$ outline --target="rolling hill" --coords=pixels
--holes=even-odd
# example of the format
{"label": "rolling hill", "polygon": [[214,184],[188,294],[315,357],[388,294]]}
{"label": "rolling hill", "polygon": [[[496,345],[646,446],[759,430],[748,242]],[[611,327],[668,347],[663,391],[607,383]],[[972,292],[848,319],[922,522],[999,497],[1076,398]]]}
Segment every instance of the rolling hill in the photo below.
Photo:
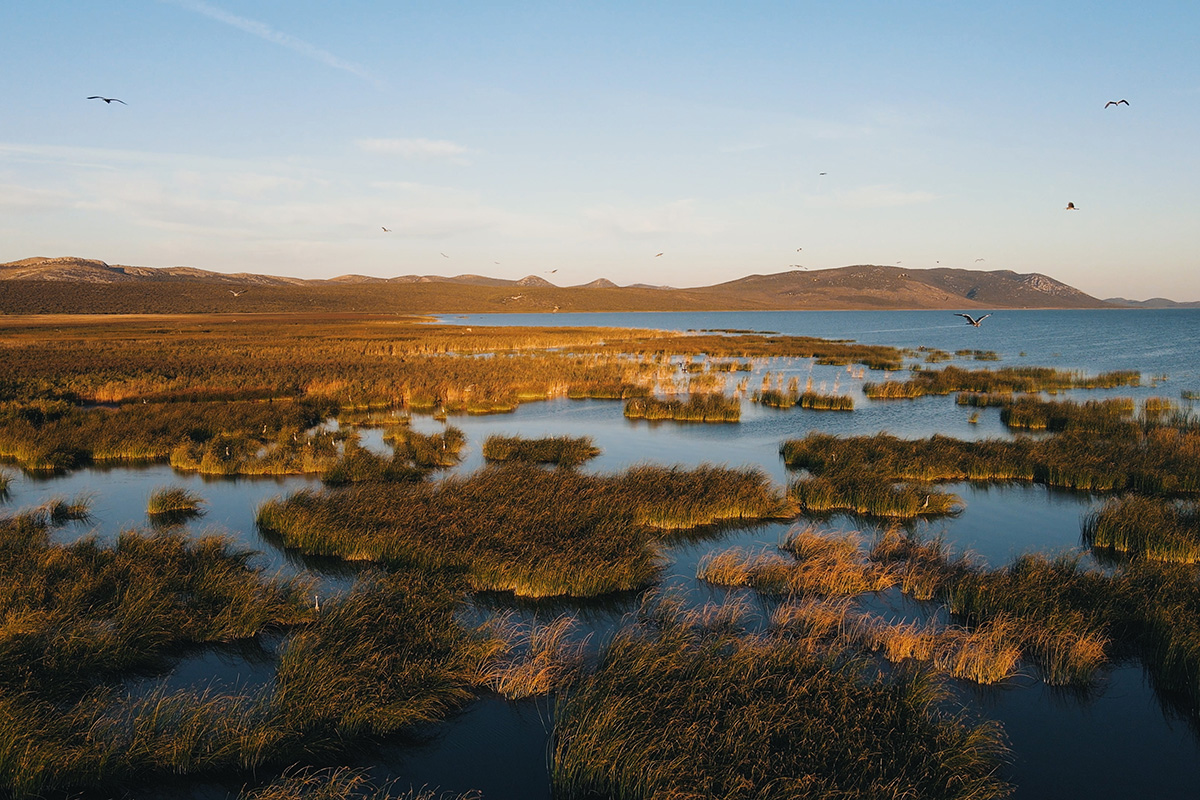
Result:
{"label": "rolling hill", "polygon": [[327,312],[414,314],[503,312],[890,309],[1101,308],[1114,306],[1044,275],[942,268],[925,270],[865,265],[749,276],[716,285],[681,289],[644,285],[621,287],[603,278],[578,286],[558,287],[539,275],[512,280],[477,275],[372,277],[352,274],[319,281],[245,273],[229,274],[187,267],[146,267],[111,265],[97,259],[36,257],[0,264],[0,313],[96,313]]}

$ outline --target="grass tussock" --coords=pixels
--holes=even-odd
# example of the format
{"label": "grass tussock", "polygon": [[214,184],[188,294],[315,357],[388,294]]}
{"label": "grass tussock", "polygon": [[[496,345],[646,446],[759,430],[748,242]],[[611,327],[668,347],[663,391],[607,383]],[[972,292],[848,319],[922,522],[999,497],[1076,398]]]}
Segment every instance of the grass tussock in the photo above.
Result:
{"label": "grass tussock", "polygon": [[546,624],[521,625],[505,621],[498,623],[499,634],[505,643],[504,651],[488,668],[482,680],[483,684],[510,699],[517,699],[559,692],[577,680],[582,674],[586,641],[572,640],[571,636],[576,624],[572,617],[562,616]]}
{"label": "grass tussock", "polygon": [[527,439],[517,436],[511,437],[492,435],[485,440],[482,450],[485,460],[492,462],[518,461],[532,463],[549,463],[564,467],[576,467],[599,455],[601,451],[593,443],[591,437],[572,437],[564,436]]}
{"label": "grass tussock", "polygon": [[945,692],[931,676],[919,670],[902,670],[888,677],[842,648],[813,646],[812,642],[743,635],[729,629],[730,617],[715,612],[687,615],[671,608],[644,613],[642,625],[620,633],[602,654],[598,668],[558,707],[551,778],[556,798],[651,796],[659,797],[783,798],[904,797],[995,798],[1008,792],[997,772],[1006,753],[997,728],[940,711]]}
{"label": "grass tussock", "polygon": [[181,487],[163,487],[153,491],[148,499],[147,508],[147,513],[152,516],[167,515],[198,515],[204,502],[199,496]]}
{"label": "grass tussock", "polygon": [[663,400],[652,397],[637,398],[626,401],[623,414],[630,419],[663,420],[722,423],[739,421],[741,408],[739,399],[718,394],[700,393],[690,395],[686,401],[674,400]]}
{"label": "grass tussock", "polygon": [[663,530],[687,529],[724,520],[775,517],[789,513],[789,506],[760,471],[706,467],[694,469],[637,467],[616,475],[584,475],[568,470],[546,471],[531,465],[515,463],[486,468],[468,476],[454,476],[426,483],[361,483],[319,493],[307,491],[264,504],[258,511],[258,526],[281,537],[284,544],[310,553],[438,569],[448,567],[465,570],[473,589],[508,591],[531,597],[562,595],[588,596],[637,588],[649,584],[660,565],[655,545]]}
{"label": "grass tussock", "polygon": [[738,548],[708,555],[698,565],[697,577],[717,585],[749,587],[767,595],[792,596],[847,597],[883,590],[894,584],[894,578],[888,570],[868,562],[858,537],[854,534],[824,535],[811,526],[792,530],[779,549],[790,558],[776,552],[748,553]]}

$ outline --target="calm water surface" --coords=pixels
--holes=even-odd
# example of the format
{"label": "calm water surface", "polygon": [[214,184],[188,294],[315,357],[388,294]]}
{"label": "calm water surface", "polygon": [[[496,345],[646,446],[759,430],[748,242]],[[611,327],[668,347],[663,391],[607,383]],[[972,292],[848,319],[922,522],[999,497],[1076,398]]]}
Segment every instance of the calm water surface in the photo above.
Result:
{"label": "calm water surface", "polygon": [[[1179,399],[1182,392],[1200,390],[1200,310],[1000,311],[974,329],[947,312],[785,312],[634,314],[479,315],[445,319],[463,325],[611,326],[688,330],[750,329],[914,348],[994,350],[1001,362],[954,361],[958,366],[1037,365],[1088,372],[1133,369],[1143,372],[1143,387],[1068,394],[1091,398],[1119,395]],[[880,380],[881,372],[858,378],[843,368],[817,366],[807,359],[776,359],[757,367],[854,395],[853,413],[768,409],[744,402],[741,424],[683,424],[625,420],[620,402],[559,400],[525,404],[509,415],[451,418],[469,437],[461,473],[482,465],[481,444],[488,435],[591,435],[603,452],[586,469],[605,473],[643,462],[692,465],[703,462],[761,468],[782,486],[789,477],[778,454],[781,442],[816,430],[845,435],[887,432],[910,438],[940,433],[966,439],[1009,436],[996,409],[980,409],[977,424],[951,397],[872,403],[861,394],[862,380]],[[1200,779],[1200,743],[1194,726],[1164,707],[1136,665],[1117,665],[1088,696],[1060,693],[1028,679],[993,688],[958,687],[967,707],[1004,725],[1015,755],[1009,778],[1017,785],[1016,798],[1196,797]],[[109,541],[121,530],[149,525],[144,510],[151,491],[167,485],[184,487],[206,500],[205,515],[185,526],[189,535],[220,533],[259,553],[256,563],[269,573],[310,579],[322,595],[346,590],[357,570],[335,561],[299,558],[260,536],[252,523],[256,507],[265,500],[320,484],[310,477],[209,479],[156,466],[85,470],[44,479],[15,474],[4,510],[35,506],[52,497],[92,494],[94,515],[88,523],[74,523],[58,534],[65,541],[89,534]],[[362,758],[376,775],[406,785],[458,792],[478,788],[487,800],[549,799],[547,764],[553,713],[550,701],[510,703],[491,695],[482,697],[457,716],[410,739],[389,740]],[[964,511],[954,518],[918,524],[921,534],[944,537],[957,550],[996,567],[1023,553],[1078,551],[1081,518],[1103,501],[1092,496],[1023,485],[977,486],[954,484],[944,487],[964,499]],[[710,551],[736,546],[752,549],[774,548],[791,526],[773,523],[713,531],[671,546],[661,584],[698,602],[719,601],[728,594],[695,581],[696,564]],[[208,650],[180,660],[170,673],[141,682],[251,689],[272,679],[274,639],[246,647]],[[613,633],[638,604],[636,595],[598,603],[517,603],[502,597],[476,597],[470,617],[510,612],[527,619],[573,613],[597,644]],[[918,618],[930,612],[896,594],[870,600],[869,611],[896,618]],[[145,791],[146,797],[224,797],[232,787],[201,785]],[[870,523],[842,516],[820,522],[827,529],[873,533]],[[444,423],[420,416],[412,424],[425,432],[440,430]],[[365,445],[384,450],[379,431],[363,432]]]}

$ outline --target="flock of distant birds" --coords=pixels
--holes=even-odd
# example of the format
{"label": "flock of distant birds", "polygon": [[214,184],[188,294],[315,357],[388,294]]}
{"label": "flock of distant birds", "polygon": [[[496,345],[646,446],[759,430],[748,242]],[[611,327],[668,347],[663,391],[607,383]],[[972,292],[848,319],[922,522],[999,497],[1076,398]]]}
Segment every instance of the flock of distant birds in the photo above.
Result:
{"label": "flock of distant birds", "polygon": [[[107,105],[115,102],[124,105],[129,105],[119,98],[95,95],[85,98],[89,100],[101,100]],[[977,319],[967,314],[958,313],[955,315],[966,318],[968,325],[979,327],[981,322],[991,314],[985,314]],[[1126,99],[1106,101],[1104,108],[1124,106],[1130,105]],[[1067,203],[1064,210],[1074,211],[1079,210],[1073,201]],[[244,289],[240,291],[229,290],[235,297],[239,297],[247,291]],[[789,264],[790,268],[806,270],[808,268],[798,264]],[[389,233],[393,230],[385,226],[381,226],[383,233]],[[546,274],[556,273],[558,269],[546,270]],[[655,258],[663,256],[664,252],[655,253]],[[828,172],[819,172],[818,176],[826,176]],[[445,252],[439,254],[445,258],[450,258]],[[984,261],[984,258],[976,258],[976,263]],[[801,252],[803,248],[797,248],[796,252]],[[897,266],[903,262],[897,261]],[[492,262],[498,264],[501,262]]]}

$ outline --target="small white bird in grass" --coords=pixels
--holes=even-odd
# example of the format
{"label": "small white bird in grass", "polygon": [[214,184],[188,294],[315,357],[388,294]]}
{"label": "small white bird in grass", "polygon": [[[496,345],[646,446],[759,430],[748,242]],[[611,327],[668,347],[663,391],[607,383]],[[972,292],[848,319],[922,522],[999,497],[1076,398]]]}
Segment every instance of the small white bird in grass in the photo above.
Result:
{"label": "small white bird in grass", "polygon": [[967,320],[967,324],[971,325],[975,327],[979,327],[982,321],[991,315],[991,313],[985,314],[977,319],[974,318],[967,314],[955,312],[955,315],[963,317]]}
{"label": "small white bird in grass", "polygon": [[319,595],[314,595],[314,611],[320,613]]}

